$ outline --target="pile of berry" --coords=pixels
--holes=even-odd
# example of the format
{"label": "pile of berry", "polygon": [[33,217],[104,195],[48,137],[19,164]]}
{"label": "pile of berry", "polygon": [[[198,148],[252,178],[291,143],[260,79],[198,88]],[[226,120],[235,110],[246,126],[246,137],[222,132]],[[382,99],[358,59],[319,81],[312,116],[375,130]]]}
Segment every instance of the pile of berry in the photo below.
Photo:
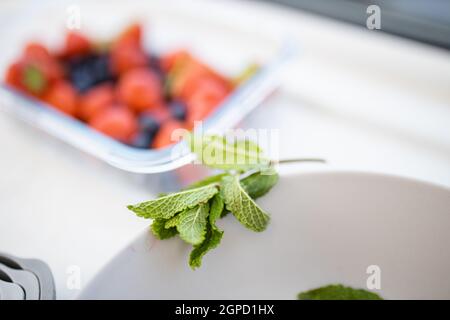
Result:
{"label": "pile of berry", "polygon": [[62,49],[52,53],[40,43],[29,43],[19,58],[9,66],[6,75],[6,83],[23,92],[34,97],[63,112],[86,123],[93,128],[115,139],[138,148],[159,148],[172,144],[171,137],[172,131],[178,128],[192,129],[194,121],[202,120],[209,115],[233,89],[233,82],[209,67],[184,50],[179,50],[159,56],[152,55],[144,50],[141,43],[141,25],[133,24],[109,44],[95,42],[77,32],[68,32]]}

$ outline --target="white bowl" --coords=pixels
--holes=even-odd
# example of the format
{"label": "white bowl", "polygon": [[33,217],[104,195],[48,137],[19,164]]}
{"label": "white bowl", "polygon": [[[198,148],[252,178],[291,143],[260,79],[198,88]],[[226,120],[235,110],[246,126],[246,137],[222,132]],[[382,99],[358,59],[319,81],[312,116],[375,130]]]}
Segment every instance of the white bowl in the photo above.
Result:
{"label": "white bowl", "polygon": [[261,233],[255,233],[242,227],[233,216],[229,215],[218,223],[225,233],[220,246],[206,255],[201,268],[194,271],[189,268],[187,263],[190,247],[177,238],[162,241],[156,240],[147,229],[114,258],[81,293],[80,299],[290,299],[295,299],[298,292],[332,283],[338,283],[366,289],[367,267],[374,265],[380,270],[380,290],[373,289],[387,299],[450,299],[450,272],[450,190],[426,183],[393,176],[352,172],[324,172],[283,174],[278,185],[267,195],[257,202],[272,215],[268,229]]}

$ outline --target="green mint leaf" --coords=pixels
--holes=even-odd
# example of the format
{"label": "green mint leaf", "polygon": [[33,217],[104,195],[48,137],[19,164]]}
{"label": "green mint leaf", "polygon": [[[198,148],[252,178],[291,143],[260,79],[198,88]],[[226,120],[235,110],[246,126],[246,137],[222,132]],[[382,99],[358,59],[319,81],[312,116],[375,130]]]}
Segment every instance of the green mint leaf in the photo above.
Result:
{"label": "green mint leaf", "polygon": [[140,217],[156,219],[162,218],[163,219],[168,219],[174,216],[175,214],[184,210],[192,208],[200,204],[205,203],[215,195],[219,191],[215,185],[207,185],[207,186],[186,190],[176,193],[169,194],[154,200],[144,202],[134,205],[129,205],[128,209],[134,212]]}
{"label": "green mint leaf", "polygon": [[240,180],[242,186],[251,198],[255,199],[260,197],[264,195],[269,192],[272,187],[278,182],[279,177],[275,170],[271,169],[270,171],[265,171],[263,172],[259,171],[252,174]]}
{"label": "green mint leaf", "polygon": [[224,209],[224,202],[222,197],[219,192],[212,198],[211,203],[210,209],[209,220],[210,223],[213,228],[218,229],[215,225],[216,221],[220,218]]}
{"label": "green mint leaf", "polygon": [[356,289],[338,284],[334,285],[330,285],[311,290],[304,292],[298,294],[298,299],[303,300],[383,300],[380,296],[372,292],[367,291],[362,289]]}
{"label": "green mint leaf", "polygon": [[209,205],[206,203],[184,211],[179,214],[179,218],[176,226],[181,238],[186,242],[195,245],[202,243],[205,239],[206,228],[207,224],[207,219],[209,212]]}
{"label": "green mint leaf", "polygon": [[174,227],[178,224],[180,218],[180,214],[178,214],[173,217],[167,220],[166,220],[165,224],[165,228],[168,229]]}
{"label": "green mint leaf", "polygon": [[187,190],[204,186],[215,183],[219,183],[222,179],[225,176],[229,174],[225,173],[222,173],[220,174],[214,175],[207,177],[206,178],[195,182],[185,188],[185,190]]}
{"label": "green mint leaf", "polygon": [[214,168],[225,170],[247,171],[248,170],[258,168],[265,168],[269,166],[270,160],[263,156],[262,151],[255,143],[248,141],[242,141],[228,142],[226,138],[219,136],[201,136],[189,135],[189,142],[192,152],[196,154],[198,159],[205,165]]}
{"label": "green mint leaf", "polygon": [[190,255],[189,260],[189,264],[193,269],[197,268],[201,266],[202,260],[206,253],[211,250],[215,248],[219,245],[222,238],[224,232],[219,229],[215,224],[218,218],[220,218],[224,208],[224,203],[222,198],[219,193],[214,196],[210,202],[209,222],[207,225],[207,230],[206,234],[205,239],[201,244],[195,246]]}
{"label": "green mint leaf", "polygon": [[205,239],[201,244],[195,245],[193,250],[191,252],[189,258],[189,266],[193,269],[200,267],[202,262],[202,259],[207,252],[215,248],[219,245],[223,235],[223,231],[221,231],[214,227],[209,223],[207,226],[207,231]]}
{"label": "green mint leaf", "polygon": [[169,228],[164,227],[166,226],[167,220],[163,219],[156,219],[152,221],[151,230],[153,234],[154,234],[156,238],[162,240],[170,238],[174,236],[178,233],[177,229],[173,227]]}
{"label": "green mint leaf", "polygon": [[270,219],[270,218],[253,200],[244,189],[240,183],[238,176],[228,176],[223,178],[221,186],[222,195],[227,209],[246,227],[251,230],[258,232],[265,230]]}
{"label": "green mint leaf", "polygon": [[30,92],[35,93],[40,93],[45,89],[47,85],[47,81],[44,76],[42,72],[36,67],[32,65],[28,65],[24,68],[23,73],[23,75],[22,82],[24,85]]}

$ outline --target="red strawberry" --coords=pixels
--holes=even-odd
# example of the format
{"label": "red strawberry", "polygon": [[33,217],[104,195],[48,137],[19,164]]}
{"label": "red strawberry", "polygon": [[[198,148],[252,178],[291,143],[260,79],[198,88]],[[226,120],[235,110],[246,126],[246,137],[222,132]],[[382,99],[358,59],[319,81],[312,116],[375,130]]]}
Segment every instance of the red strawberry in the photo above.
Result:
{"label": "red strawberry", "polygon": [[93,128],[113,138],[123,142],[128,143],[131,139],[137,132],[138,128],[138,123],[135,115],[130,111],[124,107],[120,106],[109,108],[97,114],[89,121],[89,125]]}
{"label": "red strawberry", "polygon": [[65,81],[58,81],[51,85],[43,97],[43,100],[52,106],[61,111],[69,115],[74,116],[77,112],[78,96],[76,91],[71,84]]}
{"label": "red strawberry", "polygon": [[184,126],[182,122],[175,120],[169,120],[163,124],[154,138],[152,144],[152,148],[158,148],[156,149],[162,148],[177,142],[181,137],[173,132],[178,129],[184,129]]}
{"label": "red strawberry", "polygon": [[166,72],[167,72],[171,71],[174,66],[178,63],[191,58],[190,54],[185,50],[184,49],[180,49],[172,52],[170,52],[161,56],[161,68]]}
{"label": "red strawberry", "polygon": [[142,29],[140,25],[141,24],[135,23],[131,25],[118,37],[118,38],[115,43],[117,45],[128,44],[132,45],[136,47],[140,47],[141,45]]}
{"label": "red strawberry", "polygon": [[114,103],[115,97],[114,89],[112,85],[108,84],[102,84],[94,87],[87,92],[82,96],[80,100],[79,115],[82,120],[88,121],[94,117],[98,113],[103,111],[109,107]]}
{"label": "red strawberry", "polygon": [[111,71],[118,75],[122,75],[131,70],[135,68],[144,67],[148,65],[148,59],[146,55],[140,48],[130,44],[126,43],[114,46],[111,50]]}
{"label": "red strawberry", "polygon": [[23,54],[25,58],[35,60],[39,60],[54,59],[46,47],[39,43],[33,42],[29,42],[26,46],[24,50],[24,54]]}
{"label": "red strawberry", "polygon": [[160,82],[157,76],[152,71],[147,68],[138,68],[140,69],[135,69],[128,72],[120,78],[118,86],[118,93],[121,100],[124,103],[136,112],[141,112],[156,107],[160,104],[162,90]]}
{"label": "red strawberry", "polygon": [[89,53],[92,49],[92,45],[88,38],[78,32],[74,31],[69,31],[66,36],[65,42],[65,46],[63,51],[63,55],[67,57],[82,55]]}
{"label": "red strawberry", "polygon": [[141,46],[141,35],[142,33],[140,24],[133,24],[124,31],[115,41],[111,49],[111,59],[112,71],[117,74],[122,75],[126,72],[135,68],[147,66],[149,61]]}
{"label": "red strawberry", "polygon": [[10,85],[18,89],[24,89],[22,83],[22,75],[23,63],[20,61],[16,61],[9,66],[6,72],[5,78],[5,82]]}
{"label": "red strawberry", "polygon": [[194,124],[194,121],[199,121],[205,119],[223,100],[228,94],[228,90],[220,83],[212,79],[205,79],[198,83],[198,87],[195,92],[194,91],[187,101],[187,107],[188,109],[186,122],[189,128]]}
{"label": "red strawberry", "polygon": [[64,71],[57,59],[50,54],[46,47],[38,43],[30,43],[25,47],[21,61],[21,81],[22,87],[26,89],[26,91],[36,96],[42,95],[52,82],[63,79]]}

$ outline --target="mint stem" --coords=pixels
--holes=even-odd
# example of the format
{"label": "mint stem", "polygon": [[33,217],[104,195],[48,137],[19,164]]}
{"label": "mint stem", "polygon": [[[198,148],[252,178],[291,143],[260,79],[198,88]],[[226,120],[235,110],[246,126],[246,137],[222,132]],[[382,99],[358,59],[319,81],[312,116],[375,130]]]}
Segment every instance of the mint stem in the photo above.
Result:
{"label": "mint stem", "polygon": [[277,160],[273,160],[272,159],[271,164],[281,164],[292,163],[311,162],[326,163],[326,160],[318,158],[292,158],[290,159],[284,159],[276,161]]}

